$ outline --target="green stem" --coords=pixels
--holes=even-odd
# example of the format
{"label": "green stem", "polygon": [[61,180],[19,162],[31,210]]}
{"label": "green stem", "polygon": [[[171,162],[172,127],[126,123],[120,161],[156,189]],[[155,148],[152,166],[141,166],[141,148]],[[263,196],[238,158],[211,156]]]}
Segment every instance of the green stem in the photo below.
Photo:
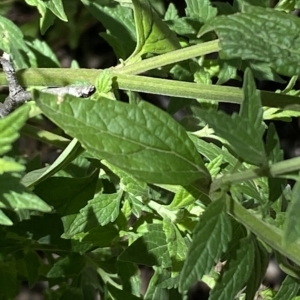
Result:
{"label": "green stem", "polygon": [[202,56],[207,54],[217,52],[221,49],[219,45],[219,40],[215,40],[200,44],[192,46],[169,52],[168,53],[145,59],[139,62],[122,67],[117,71],[121,73],[132,74],[140,74],[153,69],[172,64],[189,59],[196,57]]}
{"label": "green stem", "polygon": [[226,199],[226,204],[228,208],[228,213],[232,215],[233,217],[247,228],[252,232],[259,238],[266,243],[271,247],[283,255],[291,260],[298,265],[300,265],[300,255],[299,257],[300,249],[300,245],[296,243],[292,243],[285,247],[283,241],[283,236],[282,231],[266,223],[254,215],[249,211],[233,200],[228,196]]}
{"label": "green stem", "polygon": [[[223,86],[194,83],[141,76],[122,74],[118,73],[114,69],[114,87],[123,90],[129,90],[141,92],[193,99],[197,98],[219,102],[227,102],[240,104],[243,98],[242,90],[239,88]],[[77,81],[87,81],[93,83],[102,70],[84,69],[36,69],[32,68],[18,71],[17,76],[20,84],[25,87],[32,86],[53,86],[57,87],[72,84]],[[285,107],[292,104],[300,104],[300,98],[292,96],[263,91],[261,91],[261,98],[263,106],[276,107]],[[6,85],[6,79],[4,74],[0,72],[0,85]]]}
{"label": "green stem", "polygon": [[210,192],[213,192],[219,190],[221,186],[226,185],[235,184],[243,182],[249,180],[264,176],[269,177],[279,177],[286,174],[300,170],[300,157],[290,159],[286,160],[276,163],[272,165],[268,168],[257,168],[249,169],[244,171],[231,174],[227,174],[215,180],[211,185]]}

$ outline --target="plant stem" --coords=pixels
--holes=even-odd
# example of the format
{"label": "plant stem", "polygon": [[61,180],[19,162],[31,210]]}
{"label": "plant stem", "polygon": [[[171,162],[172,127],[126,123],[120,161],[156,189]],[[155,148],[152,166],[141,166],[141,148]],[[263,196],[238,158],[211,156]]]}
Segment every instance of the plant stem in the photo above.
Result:
{"label": "plant stem", "polygon": [[230,214],[259,238],[266,243],[271,247],[279,252],[300,266],[300,255],[299,257],[300,249],[300,245],[296,243],[289,244],[286,246],[284,246],[283,241],[283,235],[282,231],[266,223],[254,215],[249,211],[236,202],[228,196],[226,198],[226,204],[228,209],[228,213]]}
{"label": "plant stem", "polygon": [[132,74],[140,74],[150,70],[182,61],[196,57],[202,56],[206,54],[217,52],[221,49],[219,45],[219,40],[215,40],[203,43],[173,51],[160,55],[143,60],[139,62],[124,66],[117,71],[121,73]]}
{"label": "plant stem", "polygon": [[282,175],[300,170],[300,157],[290,159],[286,160],[276,163],[272,165],[268,168],[257,168],[249,169],[244,171],[231,174],[227,174],[215,180],[211,185],[210,193],[211,192],[217,191],[222,185],[235,184],[243,182],[249,180],[264,176],[269,177],[279,177]]}
{"label": "plant stem", "polygon": [[[124,90],[129,90],[141,92],[193,99],[197,98],[219,102],[235,103],[240,104],[243,98],[242,90],[239,88],[225,86],[211,85],[156,78],[142,76],[122,74],[118,73],[114,69],[113,73],[114,77],[114,87]],[[93,83],[102,70],[86,69],[51,69],[45,68],[36,69],[32,68],[18,71],[17,76],[20,84],[25,87],[32,86],[52,86],[57,87],[72,84],[77,81],[80,81]],[[300,104],[300,98],[288,95],[273,93],[271,92],[261,91],[261,98],[263,106],[276,107],[285,107],[294,104]],[[5,75],[0,72],[0,85],[7,85]]]}

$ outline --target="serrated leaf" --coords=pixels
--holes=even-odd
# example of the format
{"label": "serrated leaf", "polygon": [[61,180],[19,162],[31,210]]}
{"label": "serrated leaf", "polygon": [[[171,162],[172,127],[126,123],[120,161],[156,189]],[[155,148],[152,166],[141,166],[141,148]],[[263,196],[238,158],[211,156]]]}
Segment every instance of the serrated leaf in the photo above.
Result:
{"label": "serrated leaf", "polygon": [[174,50],[181,48],[180,44],[176,36],[162,20],[158,16],[152,7],[148,0],[133,0],[134,15],[137,33],[137,43],[136,48],[130,59],[134,57],[139,57],[143,55],[148,53],[161,54]]}
{"label": "serrated leaf", "polygon": [[172,266],[172,270],[175,271],[177,266],[181,266],[180,262],[183,262],[186,258],[188,250],[187,244],[186,243],[184,239],[181,235],[178,229],[169,219],[165,218],[163,221],[163,229],[166,236],[166,239],[169,252],[173,264]]}
{"label": "serrated leaf", "polygon": [[12,160],[11,160],[0,158],[0,174],[2,174],[6,172],[17,172],[24,171],[25,167],[22,165]]}
{"label": "serrated leaf", "polygon": [[270,255],[269,254],[263,245],[259,241],[255,241],[254,243],[255,251],[253,267],[251,274],[247,282],[247,286],[245,292],[245,300],[253,300],[257,291],[259,288],[264,277],[266,273],[267,268],[269,264],[270,259]]}
{"label": "serrated leaf", "polygon": [[[84,3],[89,11],[108,31],[106,35],[102,35],[113,48],[116,54],[122,54],[121,58],[125,59],[134,51],[136,39],[135,26],[134,21],[132,15],[132,9],[114,3],[107,5],[102,5],[98,3],[92,2],[87,2],[89,3]],[[106,37],[109,35],[109,38]]]}
{"label": "serrated leaf", "polygon": [[2,155],[10,150],[13,142],[19,137],[19,133],[18,133],[25,123],[28,118],[30,108],[26,105],[24,105],[9,115],[4,118],[0,119],[0,155]]}
{"label": "serrated leaf", "polygon": [[114,194],[100,194],[96,195],[94,199],[90,200],[86,206],[80,210],[79,214],[77,215],[75,219],[72,223],[66,234],[70,235],[74,235],[83,232],[87,232],[91,229],[95,228],[100,225],[103,226],[111,222],[115,221],[119,214],[121,197],[122,197],[122,191]]}
{"label": "serrated leaf", "polygon": [[256,89],[255,81],[249,68],[247,68],[244,75],[243,92],[243,100],[241,104],[240,112],[240,116],[245,119],[249,121],[257,132],[257,136],[262,138],[265,128],[263,121],[263,112],[261,103],[259,93]]}
{"label": "serrated leaf", "polygon": [[1,35],[0,44],[0,49],[11,55],[11,59],[14,63],[14,68],[18,69],[31,67],[29,61],[33,59],[28,56],[31,56],[31,52],[29,48],[26,44],[22,31],[11,21],[4,17],[0,15],[0,37]]}
{"label": "serrated leaf", "polygon": [[210,126],[214,129],[217,135],[229,142],[229,147],[240,157],[247,162],[256,165],[266,164],[266,158],[263,140],[261,135],[249,120],[243,118],[235,113],[231,116],[228,115],[221,111],[205,110],[197,109],[197,115]]}
{"label": "serrated leaf", "polygon": [[281,285],[281,286],[275,297],[274,296],[273,300],[292,300],[297,294],[299,290],[299,283],[294,279],[290,276],[287,276]]}
{"label": "serrated leaf", "polygon": [[178,12],[175,5],[172,3],[170,3],[165,13],[164,19],[165,21],[169,20],[173,20],[179,18],[178,13]]}
{"label": "serrated leaf", "polygon": [[192,142],[182,127],[165,112],[145,102],[139,102],[138,105],[122,103],[118,101],[114,101],[103,98],[98,101],[86,100],[66,95],[61,103],[57,103],[56,96],[35,91],[34,97],[38,106],[42,109],[43,113],[70,135],[76,137],[94,158],[104,159],[133,176],[145,182],[177,184],[186,185],[201,177],[208,181],[210,177]]}
{"label": "serrated leaf", "polygon": [[97,77],[95,82],[95,86],[98,93],[102,93],[106,94],[110,92],[112,88],[112,75],[110,70],[106,69],[102,71],[101,71]]}
{"label": "serrated leaf", "polygon": [[217,14],[217,8],[216,8],[212,6],[210,1],[208,0],[200,0],[202,1],[194,0],[186,0],[186,6],[187,4],[186,11],[186,15],[189,17],[199,19],[203,22],[205,22],[210,19],[216,16]]}
{"label": "serrated leaf", "polygon": [[169,255],[166,237],[161,224],[153,224],[149,226],[149,231],[135,241],[127,248],[122,252],[118,259],[122,261],[127,261],[149,266],[161,266],[165,268],[171,267],[172,263]]}
{"label": "serrated leaf", "polygon": [[175,195],[172,201],[169,206],[169,208],[176,209],[182,208],[191,204],[195,202],[195,200],[194,196],[187,191],[184,187],[180,187],[178,192]]}
{"label": "serrated leaf", "polygon": [[210,272],[215,263],[220,259],[222,253],[226,251],[228,243],[231,239],[231,227],[229,219],[225,211],[225,202],[223,198],[210,204],[200,218],[199,222],[195,228],[193,234],[193,241],[190,247],[187,258],[180,275],[180,282],[179,287],[181,291],[188,290],[197,280],[201,280],[202,276]]}
{"label": "serrated leaf", "polygon": [[0,208],[5,208],[13,210],[24,209],[30,209],[39,211],[44,212],[49,212],[53,209],[41,199],[29,191],[20,183],[20,179],[18,175],[13,173],[5,173],[0,176]]}
{"label": "serrated leaf", "polygon": [[68,277],[76,275],[81,272],[85,264],[85,260],[83,256],[77,253],[71,253],[71,254],[63,258],[59,258],[57,262],[53,264],[52,268],[51,268],[47,274],[48,279],[49,278],[53,278]]}
{"label": "serrated leaf", "polygon": [[293,188],[292,194],[292,198],[287,210],[286,219],[284,225],[284,239],[285,243],[289,244],[290,243],[295,243],[300,237],[300,232],[299,213],[298,215],[300,208],[300,182],[298,181],[297,181]]}
{"label": "serrated leaf", "polygon": [[226,263],[223,272],[220,277],[217,281],[215,287],[210,293],[209,300],[223,300],[234,299],[237,294],[242,288],[245,283],[250,276],[253,268],[254,254],[254,247],[251,239],[247,238],[243,238],[234,250],[234,253],[231,254],[229,259]]}
{"label": "serrated leaf", "polygon": [[300,25],[300,20],[296,16],[277,11],[273,9],[255,6],[245,5],[243,9],[243,13],[239,13],[232,15],[226,15],[219,16],[208,21],[200,30],[199,34],[202,35],[209,31],[215,30],[220,40],[221,51],[220,54],[221,58],[225,59],[240,58],[244,60],[263,62],[267,64],[280,74],[288,76],[298,75],[300,72],[300,54],[299,50],[300,40],[298,33],[298,29]]}

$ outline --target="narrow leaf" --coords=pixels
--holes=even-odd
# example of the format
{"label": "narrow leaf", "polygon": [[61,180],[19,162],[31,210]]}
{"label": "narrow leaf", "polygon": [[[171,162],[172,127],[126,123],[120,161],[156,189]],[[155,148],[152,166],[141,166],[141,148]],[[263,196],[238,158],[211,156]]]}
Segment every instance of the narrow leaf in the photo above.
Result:
{"label": "narrow leaf", "polygon": [[256,240],[254,243],[255,251],[253,267],[251,274],[247,282],[247,286],[245,292],[245,300],[253,300],[257,291],[258,290],[265,275],[269,263],[270,257],[269,253],[267,251],[264,246],[260,242]]}
{"label": "narrow leaf", "polygon": [[104,159],[145,182],[177,184],[186,185],[202,177],[209,183],[210,176],[194,146],[183,128],[170,116],[158,108],[145,102],[140,102],[139,105],[123,103],[102,98],[97,101],[85,100],[68,95],[58,102],[56,96],[35,91],[34,98],[45,115],[62,128],[70,135],[77,138],[88,152],[97,158]]}
{"label": "narrow leaf", "polygon": [[220,54],[222,59],[228,59],[239,58],[253,62],[257,61],[266,63],[280,74],[288,76],[298,75],[300,72],[300,54],[299,49],[300,41],[298,33],[298,29],[300,25],[300,20],[296,16],[268,8],[264,8],[256,6],[244,5],[243,9],[243,13],[237,13],[233,15],[221,15],[209,20],[201,29],[199,34],[202,35],[209,31],[215,30],[220,40],[221,51]]}
{"label": "narrow leaf", "polygon": [[257,131],[257,135],[258,135],[262,138],[265,128],[263,121],[263,112],[260,97],[256,88],[255,82],[251,72],[249,68],[247,68],[244,75],[243,91],[243,95],[244,95],[240,110],[240,116],[245,119],[249,121]]}
{"label": "narrow leaf", "polygon": [[186,261],[180,275],[180,290],[182,291],[186,290],[194,284],[197,280],[201,280],[202,276],[210,272],[215,263],[218,261],[222,253],[226,251],[229,242],[231,238],[231,228],[229,219],[225,211],[225,203],[222,198],[218,201],[211,203],[202,215],[201,214],[200,220],[194,230],[193,237],[193,241],[190,247]]}
{"label": "narrow leaf", "polygon": [[232,253],[230,259],[226,263],[223,272],[217,282],[213,290],[211,291],[209,300],[223,300],[234,299],[237,294],[242,288],[245,283],[250,276],[253,268],[254,252],[254,247],[252,242],[250,238],[245,238],[241,240],[235,249],[234,253]]}

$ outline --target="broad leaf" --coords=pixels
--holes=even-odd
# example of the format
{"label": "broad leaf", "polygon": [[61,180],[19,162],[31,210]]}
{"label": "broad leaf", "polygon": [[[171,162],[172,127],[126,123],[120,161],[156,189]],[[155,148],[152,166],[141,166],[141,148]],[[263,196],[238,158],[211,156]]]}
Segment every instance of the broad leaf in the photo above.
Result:
{"label": "broad leaf", "polygon": [[136,56],[139,57],[144,54],[151,53],[160,54],[168,52],[177,49],[181,47],[175,33],[171,31],[168,27],[158,16],[152,7],[148,0],[133,0],[134,14],[137,33],[137,43],[136,48],[134,52],[131,57],[131,59]]}
{"label": "broad leaf", "polygon": [[201,280],[202,276],[209,273],[215,264],[220,258],[222,253],[226,251],[228,243],[231,238],[231,228],[229,219],[225,211],[225,203],[223,198],[210,204],[203,214],[201,215],[200,220],[194,230],[193,237],[193,241],[190,247],[186,261],[180,275],[180,290],[183,291],[191,287],[197,280]]}
{"label": "broad leaf", "polygon": [[1,262],[0,265],[0,272],[1,290],[1,294],[4,298],[2,299],[14,299],[17,294],[19,287],[17,279],[16,265],[12,262]]}
{"label": "broad leaf", "polygon": [[141,102],[137,105],[123,103],[102,98],[97,101],[83,100],[69,95],[63,96],[63,101],[58,103],[56,96],[35,91],[34,96],[38,106],[42,109],[43,113],[72,136],[77,138],[88,152],[97,158],[104,159],[145,182],[153,183],[188,184],[199,178],[203,178],[209,183],[210,176],[194,146],[183,128],[165,112],[145,102]]}
{"label": "broad leaf", "polygon": [[298,29],[300,25],[300,20],[296,16],[277,11],[267,8],[245,5],[243,9],[243,13],[237,13],[233,15],[222,15],[209,20],[201,29],[199,34],[202,35],[209,31],[215,30],[219,37],[222,50],[220,51],[221,58],[225,59],[240,58],[244,60],[263,62],[268,64],[277,72],[283,75],[289,76],[298,75],[300,72],[300,54],[299,49],[300,41],[298,33]]}
{"label": "broad leaf", "polygon": [[253,268],[254,254],[254,247],[251,239],[245,238],[241,240],[230,256],[229,260],[227,261],[222,274],[221,275],[212,291],[210,292],[210,296],[209,300],[223,300],[234,299],[237,294],[243,287],[246,282],[250,276]]}
{"label": "broad leaf", "polygon": [[67,22],[68,20],[64,10],[63,4],[62,0],[42,0],[42,2],[44,2],[47,8],[51,10],[53,13],[55,15],[63,21]]}
{"label": "broad leaf", "polygon": [[119,214],[120,204],[122,193],[123,192],[119,192],[114,194],[100,194],[96,195],[94,199],[90,200],[86,206],[80,210],[79,214],[77,215],[75,219],[72,223],[66,234],[73,235],[82,232],[86,232],[98,226],[99,225],[103,226],[111,222],[115,221]]}
{"label": "broad leaf", "polygon": [[166,237],[161,224],[153,224],[149,226],[149,231],[135,241],[127,248],[122,252],[118,259],[122,261],[127,261],[149,266],[161,266],[165,268],[171,267],[172,264],[170,259]]}

